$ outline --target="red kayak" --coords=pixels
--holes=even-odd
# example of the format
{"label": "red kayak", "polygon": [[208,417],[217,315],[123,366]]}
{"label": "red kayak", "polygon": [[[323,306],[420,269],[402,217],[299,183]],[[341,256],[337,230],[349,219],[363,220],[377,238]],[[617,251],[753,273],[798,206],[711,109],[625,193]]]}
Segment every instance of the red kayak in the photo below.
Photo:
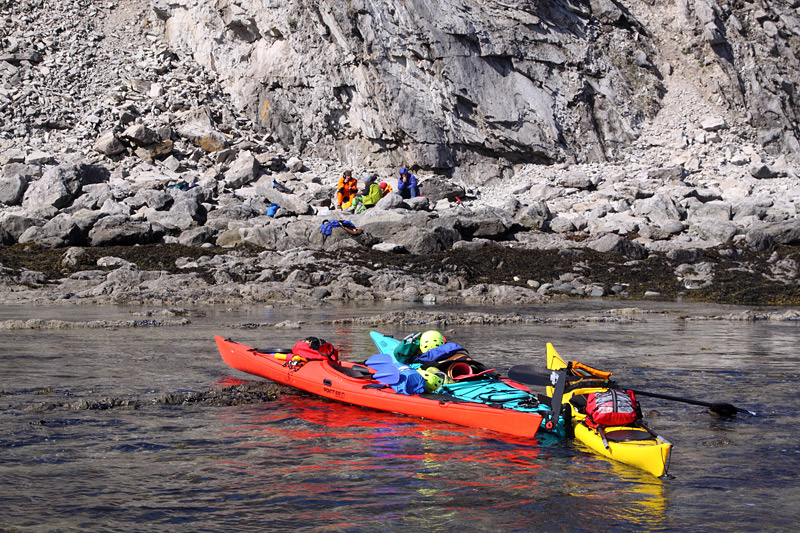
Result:
{"label": "red kayak", "polygon": [[399,393],[373,378],[374,370],[366,366],[351,362],[327,359],[302,359],[291,353],[262,353],[255,349],[219,336],[214,336],[224,361],[232,368],[286,385],[326,398],[359,406],[452,423],[464,426],[482,428],[522,437],[533,437],[539,428],[543,417],[537,413],[511,410],[478,403],[466,402],[444,395],[430,394],[405,394]]}

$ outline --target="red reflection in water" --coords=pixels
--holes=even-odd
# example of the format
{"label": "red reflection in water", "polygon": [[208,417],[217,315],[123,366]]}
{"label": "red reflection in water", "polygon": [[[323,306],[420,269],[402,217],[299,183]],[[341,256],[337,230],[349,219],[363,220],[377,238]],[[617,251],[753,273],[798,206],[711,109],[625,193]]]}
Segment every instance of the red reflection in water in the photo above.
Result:
{"label": "red reflection in water", "polygon": [[[344,459],[329,457],[319,464],[301,465],[293,464],[285,470],[325,470],[338,467],[373,469],[397,468],[398,463],[463,463],[471,472],[481,465],[491,469],[502,466],[504,475],[488,475],[484,477],[460,480],[458,484],[479,487],[490,486],[501,480],[529,476],[542,467],[537,440],[496,433],[495,432],[353,406],[314,397],[285,394],[267,409],[252,413],[246,422],[232,427],[230,437],[246,431],[252,436],[249,442],[239,443],[240,447],[260,447],[266,445],[290,448],[302,442],[303,455],[327,455],[352,452],[370,456],[363,460],[350,456]],[[336,439],[336,450],[317,444],[332,437]],[[244,381],[230,378],[218,384],[222,386],[234,386]],[[500,439],[504,445],[492,447],[492,453],[487,453],[486,444]],[[307,424],[286,424],[288,419],[299,419]],[[408,472],[417,472],[417,468],[409,468]],[[264,439],[252,439],[257,436]]]}
{"label": "red reflection in water", "polygon": [[[223,436],[232,440],[234,448],[246,452],[237,459],[217,463],[232,471],[261,479],[260,485],[281,485],[283,496],[302,498],[338,498],[341,503],[351,497],[362,503],[376,497],[385,505],[408,504],[418,498],[434,498],[441,502],[468,494],[492,494],[479,502],[485,508],[523,508],[528,505],[539,505],[542,498],[552,497],[554,478],[563,480],[556,485],[558,495],[576,499],[588,508],[580,512],[605,520],[614,519],[647,527],[662,523],[665,505],[661,481],[619,464],[588,454],[568,457],[540,444],[539,440],[522,438],[494,432],[352,406],[311,396],[284,394],[277,401],[224,412],[226,429]],[[234,386],[245,381],[229,378],[218,385]],[[608,480],[609,466],[618,477]],[[348,521],[343,517],[338,517],[339,526]],[[344,478],[331,472],[347,472]],[[340,493],[343,486],[349,487],[347,494]],[[455,508],[451,512],[460,513],[467,510]],[[620,513],[608,512],[616,507]]]}

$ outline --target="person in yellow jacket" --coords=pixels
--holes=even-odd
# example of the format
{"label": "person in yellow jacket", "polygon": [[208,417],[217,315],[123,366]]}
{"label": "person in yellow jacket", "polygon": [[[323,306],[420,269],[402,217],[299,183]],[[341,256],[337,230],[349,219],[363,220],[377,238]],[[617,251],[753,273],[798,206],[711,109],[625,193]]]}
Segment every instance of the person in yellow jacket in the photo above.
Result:
{"label": "person in yellow jacket", "polygon": [[387,183],[382,181],[379,185],[381,189],[382,193],[382,197],[383,195],[384,197],[393,191],[392,187]]}
{"label": "person in yellow jacket", "polygon": [[337,188],[337,204],[340,209],[343,209],[349,207],[353,198],[358,191],[358,183],[356,179],[352,177],[352,172],[347,169],[339,180]]}
{"label": "person in yellow jacket", "polygon": [[380,186],[376,183],[375,176],[371,174],[364,174],[364,184],[365,186],[361,194],[354,197],[351,207],[354,213],[361,213],[368,208],[373,207],[382,197],[382,192]]}

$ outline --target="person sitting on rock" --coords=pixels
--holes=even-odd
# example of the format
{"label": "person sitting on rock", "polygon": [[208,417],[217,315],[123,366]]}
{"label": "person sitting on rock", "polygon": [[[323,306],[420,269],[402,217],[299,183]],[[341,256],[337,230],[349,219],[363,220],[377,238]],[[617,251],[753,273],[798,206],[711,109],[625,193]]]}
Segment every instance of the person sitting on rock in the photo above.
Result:
{"label": "person sitting on rock", "polygon": [[392,187],[387,183],[382,181],[379,185],[381,189],[382,193],[383,198],[384,197],[393,191]]}
{"label": "person sitting on rock", "polygon": [[376,183],[375,176],[371,174],[365,174],[363,179],[365,187],[360,195],[355,196],[352,202],[351,208],[354,213],[361,213],[368,208],[373,207],[382,197],[381,187]]}
{"label": "person sitting on rock", "polygon": [[405,199],[415,198],[420,195],[416,177],[405,168],[401,168],[399,172],[400,176],[397,187],[397,192]]}
{"label": "person sitting on rock", "polygon": [[352,174],[350,170],[346,170],[339,180],[337,190],[337,206],[341,209],[349,207],[353,198],[358,191],[358,183],[356,179],[352,177]]}

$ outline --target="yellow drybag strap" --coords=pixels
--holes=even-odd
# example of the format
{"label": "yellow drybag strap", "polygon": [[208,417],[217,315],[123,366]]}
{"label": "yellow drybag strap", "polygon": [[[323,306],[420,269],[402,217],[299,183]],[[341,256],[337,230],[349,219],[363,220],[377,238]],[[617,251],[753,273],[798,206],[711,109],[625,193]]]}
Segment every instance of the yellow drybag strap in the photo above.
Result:
{"label": "yellow drybag strap", "polygon": [[570,362],[570,369],[578,375],[582,377],[586,377],[586,374],[602,379],[607,380],[612,376],[612,372],[603,371],[593,368],[581,363],[572,361],[574,362]]}

